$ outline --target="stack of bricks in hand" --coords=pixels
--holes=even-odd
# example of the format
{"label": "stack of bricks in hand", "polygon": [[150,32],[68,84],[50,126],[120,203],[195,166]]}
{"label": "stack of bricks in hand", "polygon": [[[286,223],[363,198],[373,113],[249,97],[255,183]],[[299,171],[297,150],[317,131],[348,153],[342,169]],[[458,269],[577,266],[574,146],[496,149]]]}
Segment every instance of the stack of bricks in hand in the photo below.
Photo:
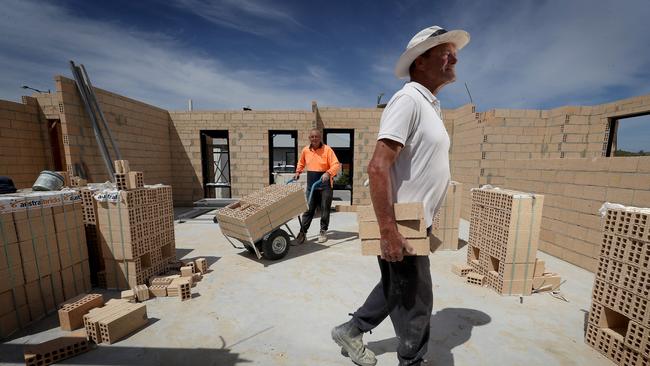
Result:
{"label": "stack of bricks in hand", "polygon": [[[530,295],[532,291],[544,196],[540,195],[496,188],[472,189],[472,202],[467,261],[475,273],[482,276],[483,284],[504,295]],[[472,283],[476,282],[476,278],[472,277]]]}
{"label": "stack of bricks in hand", "polygon": [[451,180],[448,186],[446,196],[443,204],[434,218],[432,226],[432,251],[439,250],[459,250],[459,236],[458,232],[460,219],[462,196],[462,184]]}
{"label": "stack of bricks in hand", "polygon": [[289,184],[287,185],[272,185],[244,197],[239,201],[223,208],[218,211],[216,216],[223,234],[232,237],[247,241],[256,241],[275,228],[280,226],[303,212],[308,208],[306,203],[305,192],[299,184]]}
{"label": "stack of bricks in hand", "polygon": [[91,286],[86,243],[81,210],[81,199],[78,193],[70,191],[7,194],[0,197],[0,338],[6,337],[31,322],[42,318],[46,314],[56,310],[56,305],[81,293],[89,292]]}
{"label": "stack of bricks in hand", "polygon": [[83,316],[84,325],[88,339],[98,344],[103,343],[112,344],[147,324],[148,320],[145,304],[137,303],[132,303],[126,300],[121,299],[117,300],[110,300],[102,307],[93,309]]}
{"label": "stack of bricks in hand", "polygon": [[[430,240],[427,235],[427,227],[425,222],[423,205],[420,201],[416,203],[396,203],[393,207],[398,230],[407,240],[410,245],[415,249],[415,255],[428,255],[431,249]],[[359,237],[361,239],[362,255],[381,255],[380,242],[380,234],[379,225],[372,206],[359,206],[357,210],[358,215]]]}
{"label": "stack of bricks in hand", "polygon": [[618,365],[650,365],[650,270],[650,208],[643,209],[628,207],[607,210],[605,217],[599,262],[592,294],[592,302],[585,338],[585,342]]}

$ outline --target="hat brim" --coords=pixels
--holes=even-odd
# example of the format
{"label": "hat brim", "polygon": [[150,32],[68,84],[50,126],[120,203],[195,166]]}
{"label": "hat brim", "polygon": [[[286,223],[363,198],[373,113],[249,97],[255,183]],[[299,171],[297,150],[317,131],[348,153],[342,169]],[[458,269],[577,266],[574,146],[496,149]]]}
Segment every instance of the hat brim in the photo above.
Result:
{"label": "hat brim", "polygon": [[469,43],[470,35],[466,31],[460,30],[453,30],[432,38],[429,38],[417,45],[405,51],[398,60],[394,70],[395,74],[398,78],[404,78],[409,77],[409,70],[410,66],[415,59],[429,49],[441,44],[447,43],[451,43],[455,44],[457,50],[459,50]]}

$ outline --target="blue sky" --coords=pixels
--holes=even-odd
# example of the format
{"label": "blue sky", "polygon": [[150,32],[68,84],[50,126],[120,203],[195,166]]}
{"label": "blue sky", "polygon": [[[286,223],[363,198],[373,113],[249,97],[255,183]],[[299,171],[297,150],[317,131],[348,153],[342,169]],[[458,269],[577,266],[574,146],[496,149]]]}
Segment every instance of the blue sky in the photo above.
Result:
{"label": "blue sky", "polygon": [[196,109],[239,109],[246,105],[256,109],[310,109],[311,99],[323,106],[348,107],[373,107],[379,93],[385,93],[384,102],[404,83],[393,76],[393,66],[411,36],[424,27],[436,24],[448,29],[465,28],[473,39],[459,55],[458,80],[439,94],[444,107],[455,108],[469,102],[464,83],[468,85],[479,111],[495,108],[552,108],[567,105],[592,105],[650,93],[650,4],[649,0],[495,1],[448,1],[414,0],[392,1],[347,1],[175,0],[164,1],[0,0],[0,99],[17,100],[26,92],[19,87],[24,84],[40,89],[54,89],[54,74],[70,75],[68,59],[85,65],[95,85],[169,110],[184,110],[190,97]]}

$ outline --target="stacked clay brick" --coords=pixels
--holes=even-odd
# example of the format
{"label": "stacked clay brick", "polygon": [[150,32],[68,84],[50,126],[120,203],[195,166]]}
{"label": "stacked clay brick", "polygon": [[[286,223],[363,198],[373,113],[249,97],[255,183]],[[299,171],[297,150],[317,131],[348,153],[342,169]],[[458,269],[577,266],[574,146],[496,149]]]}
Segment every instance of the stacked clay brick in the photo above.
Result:
{"label": "stacked clay brick", "polygon": [[47,314],[56,310],[56,305],[90,289],[90,278],[80,197],[75,191],[62,191],[60,192],[35,192],[4,195],[0,198],[0,338],[6,337],[33,321],[41,319]]}
{"label": "stacked clay brick", "polygon": [[106,287],[106,282],[105,277],[99,274],[104,274],[104,263],[98,238],[97,231],[97,204],[94,198],[98,188],[84,185],[76,188],[80,195],[82,202],[83,219],[88,250],[89,261],[89,265],[91,272],[91,279],[92,283],[101,287]]}
{"label": "stacked clay brick", "polygon": [[[415,255],[425,256],[429,254],[431,249],[431,245],[430,240],[427,234],[427,226],[424,217],[424,208],[422,202],[415,202],[413,203],[394,203],[393,209],[398,231],[404,236],[415,251]],[[359,237],[361,241],[362,255],[381,255],[380,240],[380,231],[379,224],[372,206],[358,206],[358,217]]]}
{"label": "stacked clay brick", "polygon": [[438,247],[431,250],[459,250],[458,234],[461,210],[462,194],[462,184],[451,180],[448,186],[447,193],[444,201],[438,212],[434,218],[432,226],[432,235],[439,240],[438,244],[431,242]]}
{"label": "stacked clay brick", "polygon": [[255,242],[269,232],[283,224],[307,209],[305,193],[301,185],[297,184],[271,185],[244,197],[239,201],[221,209],[216,213],[222,234],[246,241]]}
{"label": "stacked clay brick", "polygon": [[98,237],[104,262],[104,276],[108,288],[127,289],[146,282],[150,276],[166,272],[168,262],[175,259],[175,248],[171,186],[156,185],[130,190],[123,190],[103,192],[96,195],[97,205],[97,221]]}
{"label": "stacked clay brick", "polygon": [[496,188],[472,189],[472,202],[467,262],[475,273],[471,275],[472,283],[486,285],[502,295],[531,295],[532,289],[544,196]]}
{"label": "stacked clay brick", "polygon": [[605,218],[599,263],[592,295],[592,303],[585,340],[590,345],[618,365],[650,365],[650,209],[627,208],[608,209]]}

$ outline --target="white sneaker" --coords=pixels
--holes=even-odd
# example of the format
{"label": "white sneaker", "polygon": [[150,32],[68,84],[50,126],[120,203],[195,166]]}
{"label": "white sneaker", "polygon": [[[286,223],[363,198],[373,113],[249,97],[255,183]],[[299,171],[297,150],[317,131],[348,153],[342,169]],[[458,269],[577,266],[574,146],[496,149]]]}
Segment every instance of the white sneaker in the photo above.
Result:
{"label": "white sneaker", "polygon": [[324,243],[328,241],[326,231],[322,230],[321,229],[318,239],[318,243]]}

